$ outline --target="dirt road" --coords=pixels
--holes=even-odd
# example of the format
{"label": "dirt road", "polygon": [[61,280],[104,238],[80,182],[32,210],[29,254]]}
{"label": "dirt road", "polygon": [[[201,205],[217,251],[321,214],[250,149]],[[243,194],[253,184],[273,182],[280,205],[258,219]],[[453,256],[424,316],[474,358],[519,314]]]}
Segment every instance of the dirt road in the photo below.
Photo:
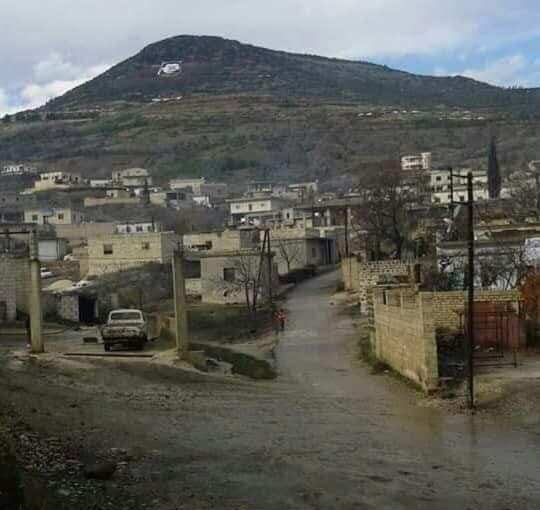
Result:
{"label": "dirt road", "polygon": [[535,509],[540,508],[540,436],[506,422],[478,416],[446,416],[438,411],[417,406],[415,392],[389,377],[371,375],[368,368],[353,359],[354,332],[351,320],[331,299],[338,275],[329,274],[298,286],[288,299],[289,322],[276,353],[280,377],[274,382],[255,383],[241,380],[214,379],[144,362],[118,362],[102,361],[38,362],[2,355],[0,370],[0,402],[8,403],[39,435],[61,437],[84,459],[126,452],[126,463],[111,481],[95,486],[79,485],[80,491],[57,492],[57,497],[71,500],[69,508],[95,508],[92,497],[114,501],[114,508],[138,508],[144,506],[162,509],[199,508],[250,509]]}

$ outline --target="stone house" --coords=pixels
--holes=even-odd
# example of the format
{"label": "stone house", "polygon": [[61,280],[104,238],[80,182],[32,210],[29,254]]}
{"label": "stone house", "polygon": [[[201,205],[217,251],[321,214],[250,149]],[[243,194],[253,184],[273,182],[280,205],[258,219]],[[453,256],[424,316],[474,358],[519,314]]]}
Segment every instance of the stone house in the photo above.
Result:
{"label": "stone house", "polygon": [[[336,239],[329,237],[323,237],[317,229],[295,228],[283,228],[275,228],[270,231],[270,243],[272,251],[275,253],[275,261],[280,275],[285,275],[294,270],[312,266],[317,267],[337,263],[339,259],[336,243]],[[261,231],[261,235],[265,234]]]}
{"label": "stone house", "polygon": [[39,225],[43,225],[47,224],[52,225],[64,225],[79,224],[85,222],[87,218],[85,214],[77,210],[70,208],[41,208],[37,209],[28,209],[24,211],[24,223],[31,223]]}
{"label": "stone house", "polygon": [[128,187],[142,187],[146,185],[152,185],[152,179],[150,175],[149,171],[143,168],[131,168],[126,170],[114,171],[112,174],[112,178],[113,184]]}
{"label": "stone house", "polygon": [[285,200],[271,196],[255,197],[251,198],[247,197],[227,200],[230,208],[230,225],[264,225],[268,223],[273,223],[281,221],[281,211],[289,203]]}
{"label": "stone house", "polygon": [[60,171],[41,173],[39,180],[35,181],[34,186],[34,191],[42,191],[58,189],[68,189],[82,186],[85,182],[80,174],[64,172]]}
{"label": "stone house", "polygon": [[88,275],[93,276],[120,271],[150,263],[169,263],[172,259],[174,251],[180,244],[180,237],[173,232],[146,232],[135,235],[125,234],[115,234],[98,236],[88,240]]}

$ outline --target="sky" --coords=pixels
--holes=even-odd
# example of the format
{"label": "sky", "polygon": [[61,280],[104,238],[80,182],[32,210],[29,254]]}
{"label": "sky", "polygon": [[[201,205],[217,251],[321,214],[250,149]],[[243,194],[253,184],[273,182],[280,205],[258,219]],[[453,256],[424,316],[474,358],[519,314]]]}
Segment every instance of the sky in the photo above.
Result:
{"label": "sky", "polygon": [[369,61],[421,74],[446,75],[460,74],[501,86],[540,87],[540,2],[533,0],[456,0],[447,3],[440,0],[200,0],[196,2],[179,0],[0,0],[0,115],[38,106],[101,73],[114,64],[136,53],[146,45],[164,38],[181,34],[216,35],[274,49]]}

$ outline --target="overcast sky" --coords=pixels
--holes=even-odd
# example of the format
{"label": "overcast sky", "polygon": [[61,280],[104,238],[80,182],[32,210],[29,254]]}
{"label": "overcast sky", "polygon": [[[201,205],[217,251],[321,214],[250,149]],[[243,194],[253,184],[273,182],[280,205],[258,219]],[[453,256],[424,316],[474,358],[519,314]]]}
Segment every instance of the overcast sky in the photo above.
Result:
{"label": "overcast sky", "polygon": [[109,66],[134,54],[147,44],[169,36],[184,34],[218,35],[270,48],[372,61],[423,74],[462,74],[500,85],[540,86],[540,3],[536,0],[362,0],[108,0],[0,0],[0,114],[39,105],[102,72]]}

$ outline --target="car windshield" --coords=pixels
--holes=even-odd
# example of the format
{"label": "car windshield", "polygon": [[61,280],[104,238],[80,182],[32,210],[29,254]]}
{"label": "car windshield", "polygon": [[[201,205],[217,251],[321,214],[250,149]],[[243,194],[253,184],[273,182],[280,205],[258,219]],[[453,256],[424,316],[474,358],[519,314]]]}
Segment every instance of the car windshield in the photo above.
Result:
{"label": "car windshield", "polygon": [[110,316],[110,320],[116,321],[120,321],[124,320],[128,321],[133,320],[141,320],[141,314],[138,312],[115,312],[117,313],[112,313]]}

